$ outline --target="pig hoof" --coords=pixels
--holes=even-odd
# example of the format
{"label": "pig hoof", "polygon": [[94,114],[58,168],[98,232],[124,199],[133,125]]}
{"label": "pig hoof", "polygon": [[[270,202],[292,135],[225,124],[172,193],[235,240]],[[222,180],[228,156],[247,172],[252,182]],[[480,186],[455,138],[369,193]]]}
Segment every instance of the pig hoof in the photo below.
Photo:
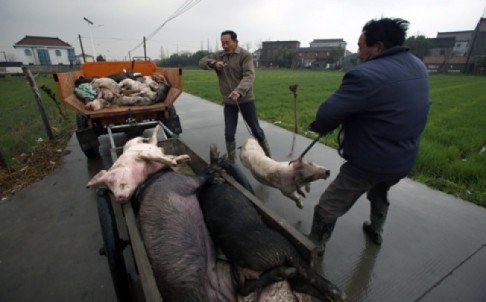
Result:
{"label": "pig hoof", "polygon": [[302,201],[298,201],[300,202],[296,202],[298,203],[296,204],[299,209],[303,209],[304,205]]}
{"label": "pig hoof", "polygon": [[185,154],[186,155],[181,155],[176,158],[177,162],[186,162],[191,161],[191,160],[190,156]]}

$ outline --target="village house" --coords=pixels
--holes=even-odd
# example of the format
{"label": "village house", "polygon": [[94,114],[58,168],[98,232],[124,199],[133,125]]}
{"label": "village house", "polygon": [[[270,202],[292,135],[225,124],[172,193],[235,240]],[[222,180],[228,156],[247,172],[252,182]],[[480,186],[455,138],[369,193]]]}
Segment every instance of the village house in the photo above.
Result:
{"label": "village house", "polygon": [[69,44],[56,37],[26,36],[14,45],[13,46],[16,51],[16,55],[21,62],[25,65],[72,65],[75,61],[75,49]]}
{"label": "village house", "polygon": [[[257,67],[278,68],[278,67],[295,68],[309,68],[318,69],[331,68],[342,61],[342,57],[346,54],[345,48],[347,44],[343,39],[316,39],[309,43],[309,47],[300,47],[300,41],[266,41],[262,42],[262,49],[255,55]],[[336,49],[340,49],[342,54],[340,57],[335,57],[334,53]]]}
{"label": "village house", "polygon": [[432,45],[428,55],[423,57],[423,61],[430,73],[431,72],[462,73],[486,73],[483,67],[479,66],[478,61],[482,58],[486,58],[486,18],[480,18],[475,29],[469,31],[439,32],[436,38],[429,39]]}

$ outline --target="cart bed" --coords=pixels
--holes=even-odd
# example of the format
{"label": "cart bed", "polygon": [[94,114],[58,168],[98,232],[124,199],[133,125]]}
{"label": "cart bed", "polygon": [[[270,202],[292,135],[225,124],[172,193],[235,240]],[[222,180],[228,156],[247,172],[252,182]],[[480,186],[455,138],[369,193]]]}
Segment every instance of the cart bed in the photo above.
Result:
{"label": "cart bed", "polygon": [[[116,124],[123,123],[128,115],[148,115],[149,113],[162,111],[172,106],[183,90],[181,76],[182,72],[180,68],[158,68],[153,61],[121,61],[119,62],[94,62],[86,63],[81,66],[81,70],[72,72],[58,73],[54,75],[60,95],[62,101],[67,105],[78,113],[94,119],[100,119],[106,122],[102,124]],[[140,73],[143,75],[150,75],[157,71],[164,75],[171,85],[166,98],[164,102],[146,106],[112,106],[96,111],[87,110],[82,101],[78,99],[74,93],[75,84],[73,83],[80,77],[102,77],[121,72],[125,70],[133,73]],[[118,123],[115,117],[121,117],[120,121]]]}
{"label": "cart bed", "polygon": [[[282,218],[264,205],[259,199],[243,187],[229,175],[222,175],[225,179],[243,193],[246,197],[250,199],[266,223],[286,237],[297,249],[312,268],[317,258],[317,251],[315,245],[306,237],[296,230]],[[139,273],[141,284],[146,301],[161,301],[161,296],[158,290],[143,242],[131,203],[127,203],[122,206],[126,222],[134,257]],[[187,146],[184,142],[177,138],[170,138],[158,142],[159,146],[163,147],[166,154],[178,155],[187,154],[191,157],[191,161],[183,163],[174,169],[176,172],[189,175],[195,175],[203,173],[208,164],[200,156]],[[121,146],[112,151],[113,163],[123,150]],[[304,296],[304,301],[310,301],[310,296]]]}

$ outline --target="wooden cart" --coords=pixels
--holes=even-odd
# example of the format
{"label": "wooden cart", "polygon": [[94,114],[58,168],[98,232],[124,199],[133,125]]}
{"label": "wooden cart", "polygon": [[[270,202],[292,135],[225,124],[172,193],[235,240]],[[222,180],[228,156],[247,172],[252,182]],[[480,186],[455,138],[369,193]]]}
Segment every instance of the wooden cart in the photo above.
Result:
{"label": "wooden cart", "polygon": [[[131,203],[120,205],[112,200],[111,195],[107,189],[99,189],[97,197],[98,209],[104,243],[104,253],[107,257],[118,301],[132,301],[137,300],[155,302],[162,301],[160,292],[158,290],[139,229],[135,213]],[[315,245],[303,235],[296,230],[281,217],[268,208],[258,198],[243,187],[229,175],[224,175],[225,179],[251,200],[267,224],[275,229],[285,236],[297,249],[312,268],[317,258],[317,251]],[[187,163],[187,167],[195,174],[201,174],[209,164],[192,150],[179,138],[167,137],[163,140],[158,142],[159,146],[163,147],[166,154],[180,155],[187,154],[191,157],[191,161]],[[130,276],[126,268],[123,251],[129,245],[135,261],[137,276]],[[117,219],[113,206],[121,206],[125,225],[119,227],[126,227],[129,238],[121,239],[118,232]],[[134,298],[134,286],[130,283],[134,280],[139,280],[143,293],[143,297]],[[113,163],[121,153],[123,148],[114,146],[113,139],[110,139]]]}

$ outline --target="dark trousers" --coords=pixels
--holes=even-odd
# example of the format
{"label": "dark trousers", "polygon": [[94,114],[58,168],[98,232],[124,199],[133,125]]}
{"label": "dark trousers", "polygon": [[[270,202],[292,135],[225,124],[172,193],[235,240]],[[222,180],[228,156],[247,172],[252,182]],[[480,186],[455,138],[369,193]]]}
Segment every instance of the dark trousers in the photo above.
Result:
{"label": "dark trousers", "polygon": [[265,135],[259,124],[259,123],[254,102],[249,102],[247,103],[242,103],[238,106],[234,105],[229,105],[225,104],[224,107],[225,131],[225,138],[226,142],[231,142],[235,141],[235,135],[237,127],[238,121],[239,111],[240,109],[244,120],[248,126],[251,130],[251,134],[260,142],[265,139]]}
{"label": "dark trousers", "polygon": [[321,196],[318,204],[316,205],[315,210],[323,220],[324,223],[334,223],[338,218],[346,213],[354,204],[361,195],[367,192],[367,197],[371,204],[372,209],[379,212],[388,209],[389,203],[387,196],[389,189],[400,180],[386,182],[369,180],[355,177],[344,172],[340,171],[335,180],[329,186]]}

